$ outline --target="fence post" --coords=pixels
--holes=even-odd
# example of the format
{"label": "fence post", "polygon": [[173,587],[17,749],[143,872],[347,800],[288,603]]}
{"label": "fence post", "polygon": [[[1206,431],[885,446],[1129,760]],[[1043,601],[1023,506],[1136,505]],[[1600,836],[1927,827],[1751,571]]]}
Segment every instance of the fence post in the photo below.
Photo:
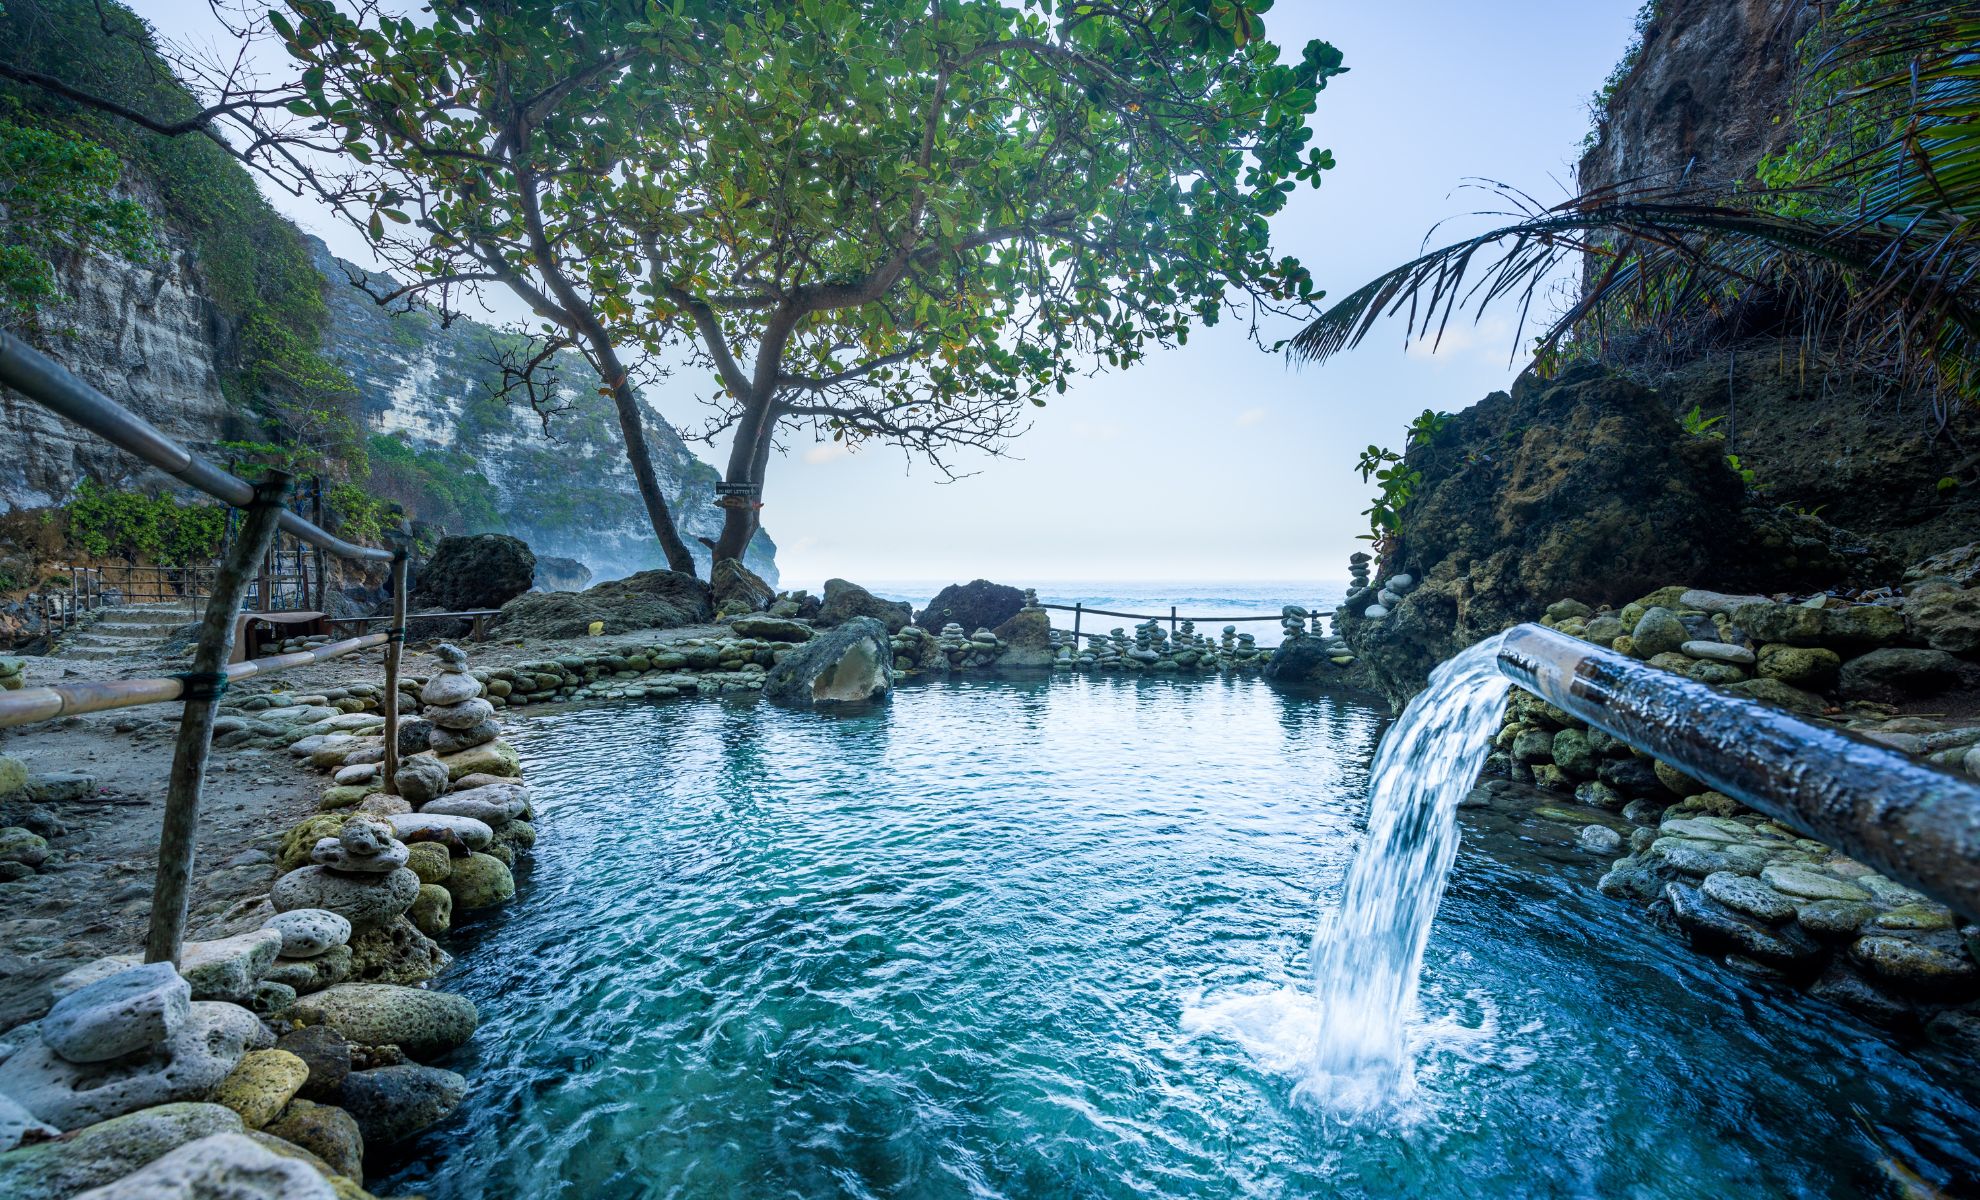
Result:
{"label": "fence post", "polygon": [[386,647],[384,690],[382,709],[385,718],[382,790],[389,795],[397,795],[399,708],[399,680],[407,620],[407,569],[409,553],[403,537],[394,538],[393,555],[390,571],[390,588],[392,596],[392,615]]}
{"label": "fence post", "polygon": [[1177,607],[1172,605],[1170,611],[1170,617],[1171,633],[1172,637],[1178,630],[1177,614]]}
{"label": "fence post", "polygon": [[1074,608],[1073,643],[1074,652],[1078,653],[1083,603],[1076,601]]}
{"label": "fence post", "polygon": [[[327,590],[326,553],[320,545],[314,548],[314,563],[316,575],[316,588],[313,607],[315,611],[327,613]],[[324,529],[324,506],[320,475],[313,479],[312,487],[313,523]]]}
{"label": "fence post", "polygon": [[182,948],[204,772],[211,745],[215,704],[224,689],[241,594],[257,558],[262,556],[276,528],[290,476],[271,469],[254,489],[254,496],[242,525],[242,535],[222,567],[203,618],[191,671],[184,676],[184,704],[170,775],[144,962],[178,963]]}

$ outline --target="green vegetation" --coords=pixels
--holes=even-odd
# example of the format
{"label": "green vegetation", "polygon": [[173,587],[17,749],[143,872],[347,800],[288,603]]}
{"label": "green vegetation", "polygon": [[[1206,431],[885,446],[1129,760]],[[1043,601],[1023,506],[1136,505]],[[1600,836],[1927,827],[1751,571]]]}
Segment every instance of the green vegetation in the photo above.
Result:
{"label": "green vegetation", "polygon": [[155,497],[104,488],[85,478],[67,508],[67,535],[69,544],[91,559],[118,555],[128,560],[173,565],[210,561],[217,555],[226,527],[226,507],[209,503],[183,503],[170,496]]}
{"label": "green vegetation", "polygon": [[[621,435],[657,534],[676,569],[692,569],[650,467],[639,407],[619,354],[689,344],[717,384],[711,433],[734,430],[728,482],[759,488],[779,429],[840,441],[892,443],[937,462],[958,448],[997,453],[1030,412],[1095,363],[1124,367],[1226,315],[1303,309],[1319,296],[1299,262],[1272,254],[1269,223],[1299,186],[1317,184],[1333,157],[1309,144],[1318,91],[1342,69],[1339,52],[1316,40],[1290,63],[1263,35],[1271,0],[1148,0],[1128,6],[813,0],[797,3],[440,6],[431,22],[405,21],[358,2],[291,0],[272,19],[308,83],[296,114],[328,125],[312,136],[347,168],[298,182],[325,192],[403,275],[436,290],[499,276],[544,319],[529,359],[582,345],[617,408]],[[729,507],[716,557],[739,556],[757,528],[754,506]]]}
{"label": "green vegetation", "polygon": [[1591,96],[1588,105],[1591,127],[1583,142],[1584,151],[1591,148],[1599,142],[1608,118],[1608,110],[1617,91],[1639,63],[1649,29],[1659,16],[1663,0],[1644,0],[1635,15],[1632,35],[1624,54],[1615,65],[1601,87]]}
{"label": "green vegetation", "polygon": [[100,250],[137,262],[151,261],[158,254],[147,213],[136,203],[113,195],[121,170],[115,154],[102,146],[60,130],[29,127],[0,118],[0,208],[5,210],[9,238],[0,248],[0,322],[31,324],[42,307],[61,299],[55,259]]}
{"label": "green vegetation", "polygon": [[1378,553],[1387,553],[1400,526],[1402,514],[1423,481],[1422,473],[1408,466],[1405,460],[1407,452],[1420,446],[1428,446],[1442,433],[1452,419],[1451,414],[1426,409],[1409,424],[1403,454],[1371,444],[1361,452],[1356,466],[1364,482],[1374,479],[1381,490],[1363,514],[1370,519],[1370,532],[1359,537],[1375,543]]}
{"label": "green vegetation", "polygon": [[[72,154],[115,181],[117,159],[141,190],[155,195],[163,229],[187,240],[203,287],[232,335],[221,340],[229,352],[219,363],[223,393],[272,439],[302,442],[318,455],[315,466],[341,474],[354,465],[346,457],[355,444],[349,429],[327,427],[322,410],[348,401],[352,385],[317,348],[328,318],[319,277],[302,237],[267,204],[249,173],[221,147],[202,135],[160,136],[36,88],[0,80],[0,100],[14,115],[12,128],[83,147]],[[79,78],[90,90],[160,119],[176,121],[199,110],[196,102],[159,54],[148,27],[126,8],[94,0],[10,0],[0,7],[0,39],[10,63],[61,78]],[[126,200],[116,217],[119,229],[135,229],[143,209]],[[37,223],[14,211],[6,224],[11,238],[26,230],[32,240]],[[128,257],[135,240],[127,234],[103,246]],[[0,194],[0,203],[14,207],[12,194]],[[0,179],[15,175],[0,163]]]}

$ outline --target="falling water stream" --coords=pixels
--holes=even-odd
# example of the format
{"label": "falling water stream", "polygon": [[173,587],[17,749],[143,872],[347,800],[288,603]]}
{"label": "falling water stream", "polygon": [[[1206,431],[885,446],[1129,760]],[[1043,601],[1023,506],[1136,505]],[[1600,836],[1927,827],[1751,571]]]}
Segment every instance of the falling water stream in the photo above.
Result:
{"label": "falling water stream", "polygon": [[1190,1029],[1225,1032],[1282,1069],[1298,1064],[1298,1093],[1335,1109],[1360,1110],[1407,1099],[1412,1086],[1408,1041],[1426,943],[1458,847],[1457,808],[1480,772],[1502,718],[1510,685],[1496,667],[1500,638],[1494,636],[1441,665],[1381,742],[1371,774],[1367,837],[1350,870],[1339,905],[1322,920],[1311,945],[1311,995],[1290,988],[1260,996],[1239,997],[1185,1014]]}

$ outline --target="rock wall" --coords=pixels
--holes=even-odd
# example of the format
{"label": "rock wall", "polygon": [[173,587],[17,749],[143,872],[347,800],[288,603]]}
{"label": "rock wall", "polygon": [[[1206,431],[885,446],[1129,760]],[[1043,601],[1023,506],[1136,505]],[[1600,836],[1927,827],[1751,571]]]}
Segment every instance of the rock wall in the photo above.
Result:
{"label": "rock wall", "polygon": [[1816,16],[1808,0],[1658,0],[1634,61],[1606,97],[1591,144],[1578,165],[1582,190],[1636,181],[1668,185],[1683,176],[1709,184],[1747,179],[1759,157],[1781,145],[1788,127],[1773,118],[1789,109],[1797,64],[1796,45]]}
{"label": "rock wall", "polygon": [[[664,565],[621,447],[612,402],[596,393],[595,373],[575,352],[559,356],[553,415],[541,419],[524,398],[499,398],[501,354],[521,340],[473,320],[458,320],[447,326],[424,312],[387,312],[349,279],[371,279],[361,268],[333,257],[319,240],[313,244],[332,317],[325,348],[358,385],[362,418],[372,432],[402,435],[416,447],[461,451],[474,459],[497,492],[497,505],[507,528],[541,554],[578,560],[602,580]],[[722,520],[713,503],[718,472],[689,451],[671,425],[648,406],[646,427],[658,474],[680,528],[706,573],[710,558],[695,536],[717,536]],[[774,543],[760,530],[744,559],[750,568],[775,584]]]}
{"label": "rock wall", "polygon": [[1618,605],[1673,579],[1714,587],[1766,590],[1795,586],[1818,587],[1895,571],[1896,563],[1879,543],[1835,529],[1819,519],[1753,502],[1727,462],[1722,441],[1685,432],[1657,393],[1598,367],[1578,367],[1552,382],[1525,375],[1510,393],[1499,393],[1456,415],[1434,440],[1411,448],[1406,461],[1423,479],[1405,510],[1395,546],[1383,556],[1381,580],[1407,575],[1413,584],[1371,617],[1383,585],[1351,593],[1337,625],[1374,684],[1398,706],[1422,687],[1433,665],[1511,624],[1538,618],[1548,604],[1565,595]]}
{"label": "rock wall", "polygon": [[[67,300],[45,316],[40,331],[21,331],[31,343],[174,438],[204,447],[239,433],[240,416],[223,393],[216,363],[222,351],[223,328],[201,289],[188,240],[164,228],[162,260],[145,267],[93,256],[72,264],[62,280]],[[105,483],[158,485],[167,478],[9,389],[0,388],[0,511],[60,504],[83,476]]]}

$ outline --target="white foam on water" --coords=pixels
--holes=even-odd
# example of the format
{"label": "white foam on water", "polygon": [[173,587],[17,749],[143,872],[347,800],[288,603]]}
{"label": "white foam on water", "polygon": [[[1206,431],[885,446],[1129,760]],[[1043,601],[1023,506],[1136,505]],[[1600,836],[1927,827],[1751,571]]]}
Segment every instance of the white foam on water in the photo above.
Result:
{"label": "white foam on water", "polygon": [[1472,996],[1487,1018],[1474,1027],[1447,1015],[1426,1021],[1418,1017],[1418,985],[1425,946],[1457,847],[1456,809],[1480,772],[1504,713],[1509,683],[1497,670],[1498,637],[1472,647],[1439,667],[1382,741],[1372,770],[1367,837],[1350,870],[1339,906],[1322,917],[1312,942],[1310,990],[1291,986],[1186,1006],[1182,1027],[1191,1034],[1220,1034],[1238,1043],[1266,1069],[1295,1078],[1294,1097],[1341,1113],[1406,1107],[1416,1088],[1415,1056],[1431,1044],[1450,1049],[1488,1044],[1497,1031],[1496,1008]]}

